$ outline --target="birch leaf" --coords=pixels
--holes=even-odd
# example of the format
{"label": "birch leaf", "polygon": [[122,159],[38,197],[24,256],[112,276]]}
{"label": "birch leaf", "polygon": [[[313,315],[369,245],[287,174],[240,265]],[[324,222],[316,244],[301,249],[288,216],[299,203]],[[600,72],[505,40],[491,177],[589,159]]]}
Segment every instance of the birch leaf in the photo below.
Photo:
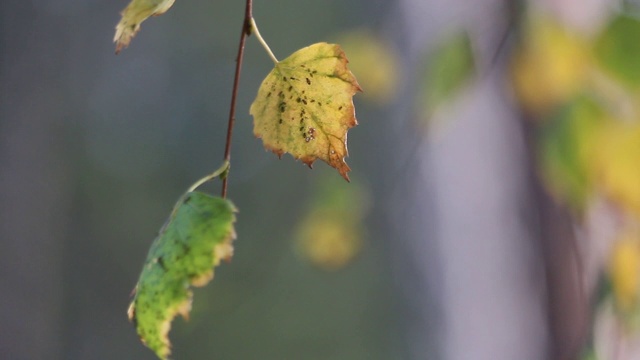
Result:
{"label": "birch leaf", "polygon": [[114,37],[114,41],[116,44],[116,54],[128,46],[131,40],[139,30],[142,22],[151,16],[158,16],[164,14],[173,4],[175,0],[132,0],[128,5],[121,13],[122,17],[116,28],[116,32]]}
{"label": "birch leaf", "polygon": [[134,291],[134,297],[129,307],[128,313],[129,319],[133,322],[141,341],[162,359],[167,359],[170,353],[170,344],[168,336],[173,318],[178,314],[187,319],[191,307],[192,293],[189,286],[203,286],[213,278],[213,267],[217,266],[221,259],[229,260],[233,254],[232,240],[236,237],[233,225],[235,208],[231,202],[199,192],[189,192],[179,201],[170,217],[151,247],[138,282]]}
{"label": "birch leaf", "polygon": [[347,143],[347,130],[357,125],[352,96],[361,89],[355,77],[347,67],[348,60],[338,44],[318,43],[297,51],[283,61],[278,62],[260,86],[257,96],[249,110],[254,119],[254,135],[262,139],[265,147],[280,156],[286,152],[311,167],[315,159],[320,159],[336,169],[348,181],[349,167],[343,159],[348,156]]}

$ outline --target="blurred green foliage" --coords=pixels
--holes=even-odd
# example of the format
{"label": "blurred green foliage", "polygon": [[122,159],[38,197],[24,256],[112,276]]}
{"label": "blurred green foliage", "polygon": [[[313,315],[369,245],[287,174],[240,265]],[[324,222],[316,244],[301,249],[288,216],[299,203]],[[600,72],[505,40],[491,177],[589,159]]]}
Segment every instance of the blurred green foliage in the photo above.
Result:
{"label": "blurred green foliage", "polygon": [[470,37],[466,32],[454,32],[441,39],[436,47],[424,59],[421,82],[421,88],[418,93],[421,114],[427,114],[426,118],[438,108],[444,104],[455,99],[459,91],[472,80],[475,73],[475,62]]}
{"label": "blurred green foliage", "polygon": [[584,209],[588,200],[593,186],[589,168],[589,162],[593,153],[596,142],[594,138],[605,120],[603,111],[597,103],[587,97],[580,97],[561,108],[547,121],[542,124],[537,135],[541,170],[542,175],[553,194],[565,201],[574,209]]}
{"label": "blurred green foliage", "polygon": [[626,14],[622,14],[613,18],[597,39],[595,43],[595,48],[596,56],[604,69],[614,77],[617,81],[630,87],[631,90],[637,91],[640,87],[640,66],[638,66],[638,59],[640,59],[640,44],[638,40],[640,37],[640,21],[636,18]]}

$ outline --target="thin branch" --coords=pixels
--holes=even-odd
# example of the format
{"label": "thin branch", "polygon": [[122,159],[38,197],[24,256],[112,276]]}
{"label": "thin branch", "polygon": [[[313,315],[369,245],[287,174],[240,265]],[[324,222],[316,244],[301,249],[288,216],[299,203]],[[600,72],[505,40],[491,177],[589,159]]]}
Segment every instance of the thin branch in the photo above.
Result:
{"label": "thin branch", "polygon": [[[244,54],[244,50],[246,39],[251,33],[252,23],[252,0],[247,0],[246,2],[245,13],[236,61],[236,66],[232,92],[226,139],[224,158],[225,163],[230,161],[231,142],[235,117],[235,111],[240,77]],[[222,189],[221,196],[226,199],[228,178],[228,170],[222,181]]]}

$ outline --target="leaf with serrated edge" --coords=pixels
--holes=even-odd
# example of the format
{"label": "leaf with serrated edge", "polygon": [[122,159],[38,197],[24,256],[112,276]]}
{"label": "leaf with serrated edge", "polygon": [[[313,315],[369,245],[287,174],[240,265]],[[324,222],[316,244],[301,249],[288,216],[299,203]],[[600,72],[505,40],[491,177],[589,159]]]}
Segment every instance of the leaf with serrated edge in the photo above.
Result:
{"label": "leaf with serrated edge", "polygon": [[347,144],[347,130],[357,125],[352,97],[357,91],[362,91],[355,77],[347,67],[348,60],[338,44],[318,43],[297,51],[284,60],[278,63],[261,84],[256,98],[251,106],[250,111],[254,118],[254,135],[262,139],[265,147],[280,156],[286,152],[310,166],[316,159],[320,159],[336,169],[348,181],[349,167],[343,159],[348,155]]}
{"label": "leaf with serrated edge", "polygon": [[151,16],[158,16],[164,14],[173,4],[175,0],[132,0],[128,5],[121,13],[122,17],[116,27],[116,32],[113,40],[116,44],[116,54],[129,45],[131,40],[139,30],[142,22]]}
{"label": "leaf with serrated edge", "polygon": [[213,278],[213,268],[219,264],[221,259],[229,260],[233,254],[232,241],[236,238],[233,224],[236,210],[233,204],[227,200],[198,192],[189,192],[182,198],[151,247],[137,285],[134,291],[135,295],[129,307],[128,314],[129,318],[134,324],[142,342],[162,359],[167,359],[170,353],[170,344],[168,336],[172,320],[179,314],[187,319],[191,307],[192,293],[189,286],[203,286]]}

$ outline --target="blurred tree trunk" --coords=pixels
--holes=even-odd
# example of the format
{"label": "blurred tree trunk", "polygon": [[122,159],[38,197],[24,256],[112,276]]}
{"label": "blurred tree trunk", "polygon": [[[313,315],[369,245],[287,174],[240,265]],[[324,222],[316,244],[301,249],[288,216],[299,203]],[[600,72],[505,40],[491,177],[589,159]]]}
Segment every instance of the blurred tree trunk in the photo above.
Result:
{"label": "blurred tree trunk", "polygon": [[[391,217],[393,238],[403,242],[392,249],[396,277],[407,280],[398,286],[404,297],[404,330],[408,359],[485,359],[489,360],[532,359],[576,359],[585,326],[585,303],[577,285],[580,279],[575,260],[577,256],[569,216],[547,198],[536,179],[521,116],[514,108],[507,93],[506,56],[493,58],[509,25],[509,10],[504,1],[484,0],[479,2],[434,0],[402,0],[391,26],[405,25],[397,41],[403,45],[403,68],[407,69],[404,89],[397,110],[406,121],[390,130],[397,140],[395,152],[401,158],[410,156],[409,167],[389,172],[398,183],[391,197]],[[449,109],[432,120],[435,126],[421,134],[415,134],[420,125],[411,113],[414,88],[419,87],[416,69],[430,49],[449,32],[466,29],[471,35],[480,74],[474,84],[461,95]]]}

